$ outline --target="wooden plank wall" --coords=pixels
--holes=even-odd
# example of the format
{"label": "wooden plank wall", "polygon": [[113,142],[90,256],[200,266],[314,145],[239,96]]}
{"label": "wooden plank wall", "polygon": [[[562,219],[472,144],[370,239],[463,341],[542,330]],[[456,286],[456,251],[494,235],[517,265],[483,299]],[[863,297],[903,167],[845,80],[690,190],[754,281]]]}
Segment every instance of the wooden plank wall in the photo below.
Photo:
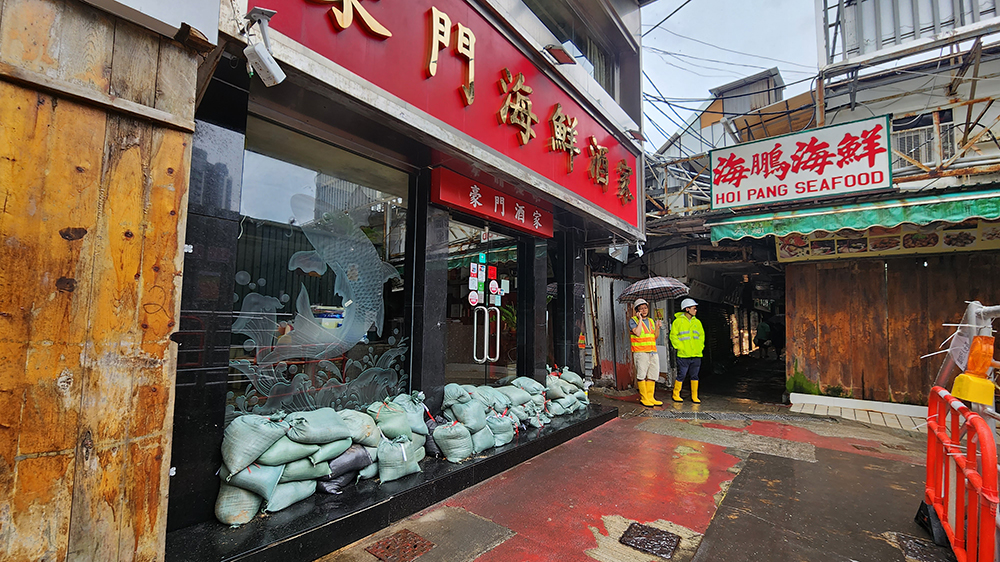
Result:
{"label": "wooden plank wall", "polygon": [[978,252],[940,255],[797,264],[790,264],[786,271],[786,300],[788,331],[787,372],[790,379],[798,374],[825,393],[874,400],[924,404],[941,362],[941,356],[924,359],[919,357],[936,350],[954,329],[942,325],[961,321],[967,301],[978,300],[984,304],[1000,304],[1000,284],[994,282],[1000,272],[1000,252]]}
{"label": "wooden plank wall", "polygon": [[112,17],[76,0],[3,0],[0,15],[0,63],[44,77],[44,90],[19,81],[0,80],[0,359],[0,550],[5,561],[67,560],[157,560],[163,557],[176,347],[171,341],[179,308],[191,133],[162,127],[94,105],[86,105],[52,92],[52,85],[66,84],[66,92],[82,87],[166,112],[182,120],[193,120],[197,57],[180,45]]}

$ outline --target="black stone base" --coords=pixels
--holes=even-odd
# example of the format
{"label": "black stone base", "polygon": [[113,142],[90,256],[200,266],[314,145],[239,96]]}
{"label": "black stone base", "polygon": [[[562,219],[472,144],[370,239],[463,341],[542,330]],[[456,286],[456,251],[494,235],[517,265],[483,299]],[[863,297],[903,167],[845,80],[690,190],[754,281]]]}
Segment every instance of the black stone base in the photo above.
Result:
{"label": "black stone base", "polygon": [[609,421],[617,416],[617,408],[591,404],[588,409],[555,418],[546,428],[524,431],[509,445],[489,450],[486,454],[458,464],[439,459],[428,458],[420,463],[423,472],[383,484],[368,479],[336,496],[318,493],[277,513],[258,517],[242,527],[234,528],[212,521],[167,533],[165,558],[167,562],[208,561],[235,561],[314,560],[374,533],[396,522]]}

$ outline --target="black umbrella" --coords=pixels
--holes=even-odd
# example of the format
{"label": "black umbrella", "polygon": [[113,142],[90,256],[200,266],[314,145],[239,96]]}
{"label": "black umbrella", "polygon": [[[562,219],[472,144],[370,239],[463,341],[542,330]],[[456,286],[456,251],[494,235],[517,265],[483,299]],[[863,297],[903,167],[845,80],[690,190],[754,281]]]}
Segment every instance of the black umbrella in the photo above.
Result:
{"label": "black umbrella", "polygon": [[651,277],[634,283],[625,289],[618,298],[618,303],[632,302],[640,298],[651,301],[677,298],[688,294],[689,290],[687,286],[672,277]]}

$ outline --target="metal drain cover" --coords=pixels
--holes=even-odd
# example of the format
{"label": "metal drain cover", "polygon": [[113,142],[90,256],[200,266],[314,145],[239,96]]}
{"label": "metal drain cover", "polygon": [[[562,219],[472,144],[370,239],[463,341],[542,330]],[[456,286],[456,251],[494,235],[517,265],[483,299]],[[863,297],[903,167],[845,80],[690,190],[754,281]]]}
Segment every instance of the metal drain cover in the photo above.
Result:
{"label": "metal drain cover", "polygon": [[667,559],[670,559],[679,544],[680,536],[672,533],[637,523],[632,523],[619,540],[620,543],[644,552]]}
{"label": "metal drain cover", "polygon": [[407,529],[404,529],[365,548],[366,551],[385,562],[410,562],[430,550],[436,545]]}

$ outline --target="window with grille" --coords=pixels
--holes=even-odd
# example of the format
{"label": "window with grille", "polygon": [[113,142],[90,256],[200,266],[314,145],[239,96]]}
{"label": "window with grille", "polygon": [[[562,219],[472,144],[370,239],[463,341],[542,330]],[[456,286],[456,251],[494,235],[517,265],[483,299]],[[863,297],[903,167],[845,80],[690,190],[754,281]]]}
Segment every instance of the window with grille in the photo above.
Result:
{"label": "window with grille", "polygon": [[[891,142],[892,148],[912,160],[928,166],[936,166],[936,145],[932,113],[915,117],[893,121],[893,130]],[[939,112],[940,120],[941,154],[942,161],[949,159],[955,154],[955,126],[952,122],[951,110]],[[898,155],[894,154],[892,169],[899,169],[914,166],[912,162]]]}

